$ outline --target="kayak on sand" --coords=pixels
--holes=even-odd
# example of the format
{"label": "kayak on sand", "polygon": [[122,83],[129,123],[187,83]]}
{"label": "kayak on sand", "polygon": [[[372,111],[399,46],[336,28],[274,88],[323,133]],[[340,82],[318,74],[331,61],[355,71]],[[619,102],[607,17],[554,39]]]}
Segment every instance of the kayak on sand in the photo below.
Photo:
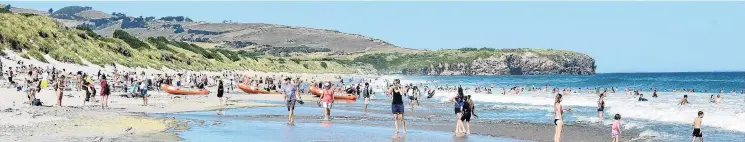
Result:
{"label": "kayak on sand", "polygon": [[191,90],[193,89],[185,89],[183,88],[179,89],[178,87],[167,85],[161,85],[162,89],[166,92],[173,95],[208,95],[209,93],[209,91],[205,89]]}
{"label": "kayak on sand", "polygon": [[280,94],[280,92],[271,92],[261,89],[255,87],[249,86],[245,84],[237,84],[237,87],[243,91],[250,94]]}

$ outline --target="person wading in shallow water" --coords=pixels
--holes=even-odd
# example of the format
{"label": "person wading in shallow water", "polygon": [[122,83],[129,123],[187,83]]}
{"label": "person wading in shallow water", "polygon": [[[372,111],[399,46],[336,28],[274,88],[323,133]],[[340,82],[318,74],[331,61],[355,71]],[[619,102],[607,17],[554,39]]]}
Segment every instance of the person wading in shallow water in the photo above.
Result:
{"label": "person wading in shallow water", "polygon": [[283,93],[285,99],[286,105],[288,109],[289,114],[288,119],[288,125],[294,125],[294,110],[296,102],[301,99],[297,93],[296,85],[291,83],[291,78],[287,78],[285,79],[286,85],[285,90]]}
{"label": "person wading in shallow water", "polygon": [[464,102],[464,98],[463,89],[460,87],[458,87],[458,93],[454,99],[450,100],[454,102],[454,112],[456,115],[456,121],[455,136],[459,136],[463,135],[464,128],[462,119],[463,111],[462,113]]}
{"label": "person wading in shallow water", "polygon": [[391,92],[392,96],[392,112],[394,117],[395,133],[395,135],[391,138],[398,138],[399,131],[399,122],[400,122],[403,129],[403,133],[405,137],[406,133],[406,126],[404,116],[404,109],[402,92],[408,90],[405,88],[401,87],[399,79],[395,79],[393,87],[390,88],[389,92]]}
{"label": "person wading in shallow water", "polygon": [[703,135],[701,130],[702,120],[704,116],[704,113],[701,111],[699,111],[697,116],[694,120],[693,124],[693,128],[694,126],[692,135],[693,137],[692,142],[694,142],[698,139],[701,142],[703,142]]}

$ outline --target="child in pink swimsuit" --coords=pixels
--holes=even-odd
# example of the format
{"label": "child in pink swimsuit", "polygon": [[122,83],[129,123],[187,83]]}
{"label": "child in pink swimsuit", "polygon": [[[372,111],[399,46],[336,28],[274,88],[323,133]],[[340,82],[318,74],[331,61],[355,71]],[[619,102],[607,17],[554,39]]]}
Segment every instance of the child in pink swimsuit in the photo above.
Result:
{"label": "child in pink swimsuit", "polygon": [[620,134],[621,132],[620,127],[621,123],[620,118],[621,120],[621,115],[619,114],[615,114],[614,118],[615,120],[612,125],[612,134],[613,142],[619,142],[620,140]]}

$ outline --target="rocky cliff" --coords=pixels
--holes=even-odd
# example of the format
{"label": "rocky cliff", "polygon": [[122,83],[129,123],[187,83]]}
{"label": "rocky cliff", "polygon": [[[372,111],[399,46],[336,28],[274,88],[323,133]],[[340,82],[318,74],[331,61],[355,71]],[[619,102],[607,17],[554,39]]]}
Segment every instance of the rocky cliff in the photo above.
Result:
{"label": "rocky cliff", "polygon": [[[476,54],[460,53],[456,55],[447,55],[447,53],[434,53],[437,54],[443,54],[446,56],[462,56],[471,58],[457,58],[455,62],[433,58],[427,59],[412,59],[415,60],[430,60],[424,66],[408,64],[399,66],[397,69],[395,65],[389,65],[395,68],[380,69],[385,74],[421,75],[438,76],[478,75],[548,75],[552,74],[573,75],[582,75],[595,74],[595,63],[594,59],[585,54],[567,51],[563,51],[552,53],[530,49],[521,49],[518,51],[497,51],[492,53],[486,52],[487,55],[482,54]],[[398,55],[400,56],[394,58],[407,57]],[[417,61],[407,61],[411,63]],[[388,56],[387,58],[393,58]],[[394,60],[389,61],[396,62]]]}

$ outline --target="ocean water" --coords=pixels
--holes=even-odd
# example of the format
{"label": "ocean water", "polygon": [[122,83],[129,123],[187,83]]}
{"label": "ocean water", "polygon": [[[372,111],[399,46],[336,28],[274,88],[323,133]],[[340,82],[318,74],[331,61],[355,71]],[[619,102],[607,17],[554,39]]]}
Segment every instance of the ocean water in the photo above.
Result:
{"label": "ocean water", "polygon": [[[611,115],[616,114],[621,114],[624,129],[634,129],[642,131],[642,135],[653,141],[691,141],[692,123],[699,110],[705,113],[703,121],[704,137],[707,141],[745,141],[745,95],[738,93],[745,88],[745,73],[739,72],[726,72],[724,73],[638,73],[604,74],[581,76],[566,76],[552,75],[530,76],[462,76],[443,77],[427,76],[387,76],[382,79],[400,78],[404,84],[410,83],[428,85],[461,85],[467,87],[480,86],[488,86],[493,83],[495,87],[495,93],[500,87],[509,88],[514,86],[529,87],[542,87],[548,85],[553,87],[570,88],[604,88],[616,87],[620,90],[610,95],[606,99],[605,119],[599,119],[597,111],[597,94],[576,93],[565,96],[562,103],[563,107],[575,109],[565,115],[566,123],[582,123],[608,126],[610,133]],[[483,119],[520,121],[535,123],[552,123],[554,94],[540,92],[529,92],[525,91],[517,95],[490,94],[467,92],[465,93],[472,96]],[[625,94],[625,88],[632,88],[641,89],[649,101],[639,102],[637,97]],[[433,99],[446,103],[456,92],[450,92],[438,91]],[[709,102],[710,95],[722,95],[724,99],[722,104],[716,104]],[[652,98],[648,88],[659,88],[660,97]],[[688,95],[688,101],[692,104],[683,106],[678,105],[683,95]],[[677,89],[695,89],[698,93],[671,92]],[[724,94],[719,94],[720,89],[726,90]],[[737,90],[736,94],[729,93],[732,90]],[[379,80],[378,84],[385,84]]]}
{"label": "ocean water", "polygon": [[543,87],[547,85],[564,88],[568,87],[575,88],[606,88],[615,87],[623,89],[628,88],[634,88],[649,91],[649,88],[657,88],[663,92],[671,92],[675,89],[694,89],[700,92],[705,90],[708,92],[718,92],[723,88],[727,94],[732,90],[737,90],[738,93],[745,88],[745,72],[685,72],[681,73],[614,73],[591,75],[546,75],[524,76],[385,76],[384,78],[402,78],[406,80],[404,83],[424,83],[434,81],[439,85],[448,84],[452,85],[475,86],[480,85],[488,87],[492,82],[497,87],[510,87],[514,86],[535,87]]}
{"label": "ocean water", "polygon": [[[597,118],[596,103],[598,98],[596,94],[577,93],[566,95],[561,104],[566,108],[572,108],[573,111],[565,113],[565,121],[568,125],[583,124],[608,127],[608,136],[610,136],[611,114],[622,114],[622,129],[639,131],[643,141],[656,141],[675,142],[691,140],[692,122],[699,110],[705,112],[703,123],[704,137],[706,141],[745,141],[745,94],[730,94],[728,91],[745,89],[745,73],[641,73],[637,74],[603,74],[584,76],[492,76],[461,76],[443,77],[421,76],[384,76],[372,82],[377,87],[385,84],[384,80],[402,79],[402,83],[410,83],[426,85],[461,85],[469,87],[494,83],[496,88],[517,86],[528,87],[542,87],[549,84],[554,87],[589,88],[618,87],[618,91],[609,95],[606,99],[605,119]],[[174,117],[184,120],[202,120],[206,123],[191,123],[194,127],[189,130],[177,133],[188,141],[393,141],[390,120],[390,98],[386,97],[381,89],[374,89],[377,93],[369,107],[371,113],[365,114],[360,112],[362,101],[340,103],[334,106],[332,123],[322,122],[320,116],[323,110],[310,103],[298,106],[296,114],[299,118],[296,126],[285,126],[286,108],[280,107],[229,109],[219,115],[214,111],[160,114],[165,117]],[[499,120],[546,124],[553,123],[553,95],[549,93],[524,91],[517,95],[490,94],[467,92],[475,100],[479,120]],[[400,141],[523,141],[513,139],[474,135],[465,139],[452,137],[452,132],[444,132],[410,129],[408,136]],[[444,106],[450,106],[449,98],[455,95],[455,92],[437,91],[433,98],[421,100],[423,105],[413,109],[418,112],[428,114],[439,114],[426,119],[451,120],[452,109]],[[639,102],[637,97],[625,94],[625,88],[639,88],[649,101]],[[723,104],[709,103],[709,95],[718,95],[721,88],[725,90]],[[407,117],[407,124],[428,123],[425,119]],[[677,105],[683,95],[688,95],[690,104],[683,106]],[[659,98],[652,98],[648,88],[659,88]],[[671,92],[675,89],[696,89],[698,93]],[[262,103],[274,103],[281,104],[281,102],[266,101]],[[410,112],[411,106],[407,105],[406,111]]]}

